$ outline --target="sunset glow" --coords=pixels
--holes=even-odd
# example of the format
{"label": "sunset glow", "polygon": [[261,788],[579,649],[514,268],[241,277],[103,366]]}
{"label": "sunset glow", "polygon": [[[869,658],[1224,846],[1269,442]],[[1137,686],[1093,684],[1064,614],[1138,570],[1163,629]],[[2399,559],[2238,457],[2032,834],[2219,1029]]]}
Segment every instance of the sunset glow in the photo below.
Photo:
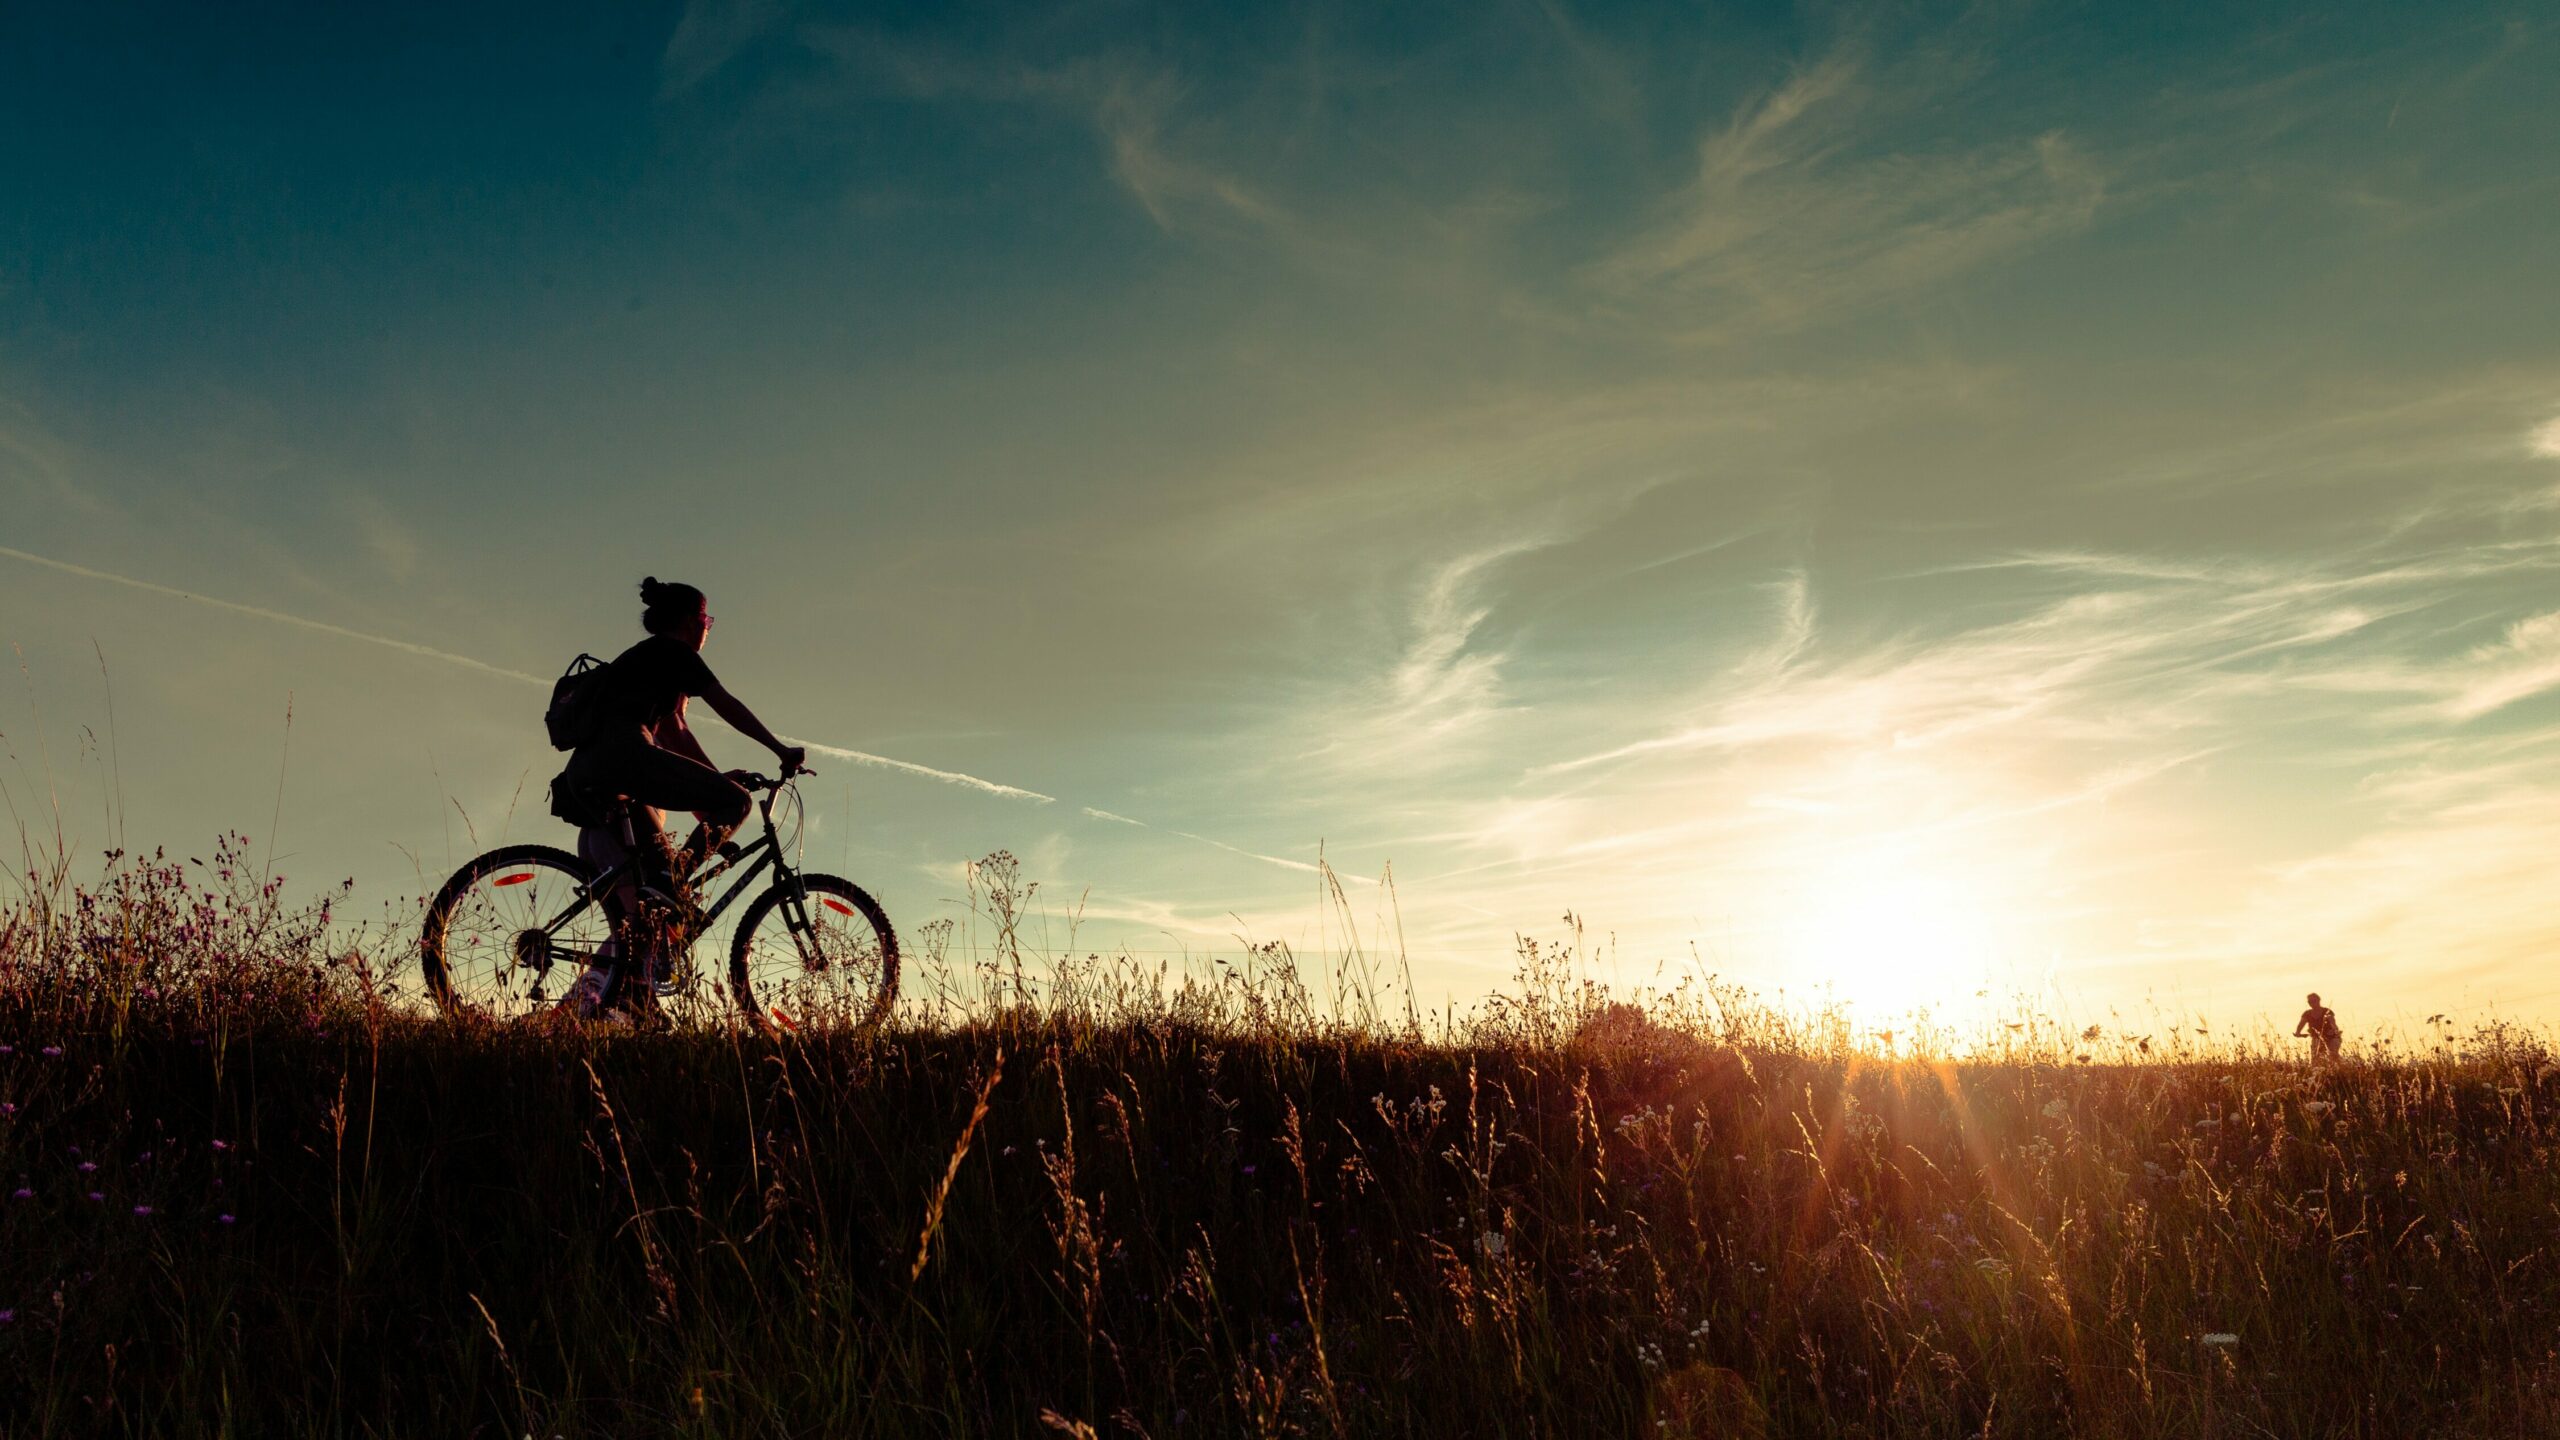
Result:
{"label": "sunset glow", "polygon": [[500,57],[465,13],[346,46],[384,56],[380,73],[323,62],[286,27],[210,11],[105,44],[71,6],[20,18],[20,53],[58,57],[0,90],[11,217],[0,238],[0,635],[25,662],[0,787],[19,820],[78,855],[253,830],[297,886],[352,876],[375,898],[414,891],[493,838],[555,839],[541,700],[569,658],[631,643],[642,574],[698,582],[718,613],[705,660],[815,761],[808,844],[875,885],[903,925],[964,916],[967,864],[1009,850],[1078,945],[1185,963],[1280,939],[1309,954],[1400,936],[1421,997],[1481,996],[1570,911],[1647,984],[1697,972],[1894,1011],[2021,985],[2057,1008],[2284,1018],[2315,987],[2361,1021],[2559,1014],[2560,382],[2547,237],[2560,231],[2554,29],[2500,12],[1857,12],[1456,10],[1430,25],[1206,9],[1142,26],[1115,12],[880,20],[708,2],[526,20]]}
{"label": "sunset glow", "polygon": [[1970,998],[1998,966],[1999,950],[1994,912],[1982,891],[1957,868],[1880,848],[1854,848],[1802,887],[1786,937],[1791,970],[1815,988],[1827,987],[1863,1021],[1887,1025],[1914,1008],[1971,1012]]}

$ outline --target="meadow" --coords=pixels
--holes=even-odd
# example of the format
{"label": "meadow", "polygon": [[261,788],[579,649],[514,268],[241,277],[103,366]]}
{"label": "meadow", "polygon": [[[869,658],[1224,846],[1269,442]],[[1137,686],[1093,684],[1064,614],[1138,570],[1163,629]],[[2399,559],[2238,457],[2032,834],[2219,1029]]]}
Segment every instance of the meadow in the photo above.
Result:
{"label": "meadow", "polygon": [[1462,1015],[1398,1013],[1359,963],[1261,950],[1183,977],[1108,958],[1023,953],[972,969],[965,1003],[917,1007],[883,1032],[763,1039],[717,1024],[653,1034],[547,1032],[445,1023],[403,991],[402,914],[350,926],[344,897],[292,903],[235,839],[205,860],[120,856],[76,884],[61,865],[29,871],[0,919],[0,1432],[12,1436],[2505,1436],[2560,1433],[2559,1070],[2540,1039],[2496,1028],[2318,1071],[2260,1043],[2061,1027],[2027,1014],[1976,1035],[1904,1034],[1888,1052],[1837,1016],[1794,1014],[1711,980],[1620,998],[1587,981],[1580,944],[1523,944],[1514,989]]}

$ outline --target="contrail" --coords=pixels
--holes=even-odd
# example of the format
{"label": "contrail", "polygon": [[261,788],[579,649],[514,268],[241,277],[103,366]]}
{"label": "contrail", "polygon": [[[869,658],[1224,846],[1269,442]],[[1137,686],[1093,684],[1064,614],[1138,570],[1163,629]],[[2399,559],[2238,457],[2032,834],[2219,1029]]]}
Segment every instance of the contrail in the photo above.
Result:
{"label": "contrail", "polygon": [[108,583],[307,630],[376,645],[469,668],[488,675],[538,685],[551,683],[533,674],[494,665],[464,655],[268,609],[225,600],[0,546],[0,556],[88,579]]}
{"label": "contrail", "polygon": [[1004,797],[1042,804],[1053,803],[1056,797],[968,775],[845,748],[788,736],[777,736],[790,744],[801,745],[817,753],[863,765],[895,770]]}
{"label": "contrail", "polygon": [[[451,664],[497,678],[540,687],[554,683],[551,679],[437,648],[83,566],[0,545],[0,556],[62,573]],[[853,763],[900,772],[1004,798],[1046,805],[1056,797],[979,777],[823,743],[779,735],[787,743],[805,745],[814,752]],[[1245,858],[1296,871],[1318,873],[1316,865],[1251,851],[1203,836],[1177,831],[1167,832]],[[1142,821],[1089,807],[1080,807],[1092,819],[1147,828]]]}
{"label": "contrail", "polygon": [[[488,663],[466,655],[252,605],[227,600],[0,546],[0,556],[80,577],[452,664],[495,677],[538,687],[554,683],[538,675]],[[779,737],[827,756],[856,763],[899,771],[999,796],[1044,804],[1053,802],[1054,797],[964,774],[818,742]]]}

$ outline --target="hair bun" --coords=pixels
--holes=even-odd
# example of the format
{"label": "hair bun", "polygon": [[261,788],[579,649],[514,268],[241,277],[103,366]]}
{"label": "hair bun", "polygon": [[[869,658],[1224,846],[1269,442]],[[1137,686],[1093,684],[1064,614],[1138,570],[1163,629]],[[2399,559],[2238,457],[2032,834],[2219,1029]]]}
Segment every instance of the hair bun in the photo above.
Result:
{"label": "hair bun", "polygon": [[664,590],[662,583],[653,576],[643,578],[639,588],[639,593],[645,604],[651,605],[657,604]]}

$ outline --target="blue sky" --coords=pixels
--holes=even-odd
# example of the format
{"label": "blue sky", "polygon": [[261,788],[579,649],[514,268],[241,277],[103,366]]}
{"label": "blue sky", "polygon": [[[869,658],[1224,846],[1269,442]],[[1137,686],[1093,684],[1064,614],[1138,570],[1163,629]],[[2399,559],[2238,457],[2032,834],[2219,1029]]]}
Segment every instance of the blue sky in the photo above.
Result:
{"label": "blue sky", "polygon": [[[2077,1007],[2285,1013],[2313,985],[2354,1013],[2553,1012],[2551,857],[2560,853],[2560,371],[2547,240],[2560,222],[2560,28],[2534,7],[1435,7],[811,9],[774,3],[351,14],[283,6],[11,14],[0,22],[0,626],[25,666],[6,720],[11,804],[93,849],[104,838],[105,653],[127,837],[187,849],[223,827],[266,831],[293,701],[279,843],[294,875],[400,894],[494,831],[549,833],[534,796],[553,765],[533,718],[531,676],[630,638],[639,575],[691,579],[713,595],[715,668],[784,732],[1044,797],[839,759],[816,791],[814,853],[878,889],[909,927],[950,911],[963,860],[1010,847],[1091,945],[1179,951],[1337,938],[1306,864],[1394,876],[1421,987],[1461,999],[1507,977],[1512,938],[1582,915],[1632,982],[1690,967],[1900,1004],[2022,983]],[[1391,918],[1353,881],[1363,938]]]}

